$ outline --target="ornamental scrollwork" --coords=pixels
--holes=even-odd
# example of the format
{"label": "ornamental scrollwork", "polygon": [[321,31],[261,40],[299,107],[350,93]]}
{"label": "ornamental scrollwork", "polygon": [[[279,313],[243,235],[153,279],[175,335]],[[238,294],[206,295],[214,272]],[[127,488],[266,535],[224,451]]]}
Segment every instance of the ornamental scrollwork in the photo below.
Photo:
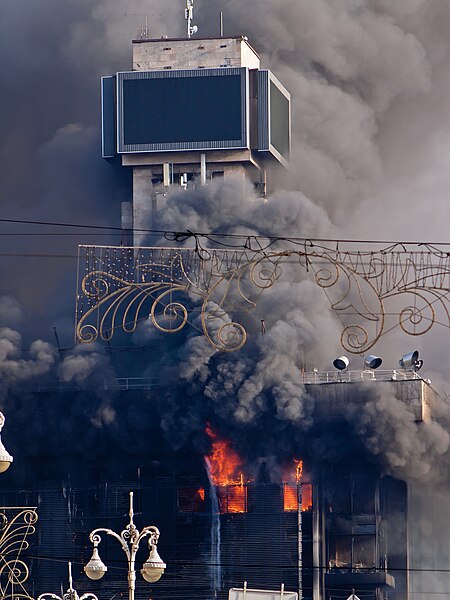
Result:
{"label": "ornamental scrollwork", "polygon": [[29,576],[29,568],[21,554],[30,547],[29,536],[35,533],[35,525],[38,519],[36,507],[2,507],[0,511],[0,551],[2,558],[0,566],[0,598],[12,600],[18,598],[32,600],[25,587],[26,582]]}
{"label": "ornamental scrollwork", "polygon": [[234,351],[244,347],[248,334],[241,316],[256,308],[259,297],[283,279],[311,276],[327,296],[331,309],[341,324],[341,346],[350,353],[361,354],[372,348],[382,335],[397,328],[407,335],[423,335],[437,325],[450,328],[450,253],[447,248],[401,244],[386,248],[365,249],[343,248],[342,242],[328,245],[310,240],[301,245],[284,240],[265,248],[248,243],[229,249],[203,247],[196,238],[196,248],[125,248],[82,246],[80,252],[76,336],[77,342],[88,343],[100,339],[109,341],[117,329],[132,334],[141,322],[148,322],[164,333],[178,333],[188,324],[197,328],[199,312],[202,333],[214,348],[221,351]]}

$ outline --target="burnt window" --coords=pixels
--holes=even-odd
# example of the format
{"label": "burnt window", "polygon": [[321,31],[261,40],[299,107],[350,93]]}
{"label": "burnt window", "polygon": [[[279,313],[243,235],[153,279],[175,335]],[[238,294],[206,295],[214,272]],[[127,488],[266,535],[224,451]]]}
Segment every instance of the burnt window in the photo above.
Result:
{"label": "burnt window", "polygon": [[328,501],[328,512],[339,515],[356,516],[374,515],[376,511],[376,486],[373,478],[365,476],[346,476],[334,482],[334,486],[331,485],[327,493]]}
{"label": "burnt window", "polygon": [[330,536],[328,563],[330,569],[334,569],[358,571],[373,570],[376,566],[375,547],[375,535],[366,536],[362,535],[350,536],[352,535],[343,535],[339,536]]}
{"label": "burnt window", "polygon": [[330,513],[339,514],[337,515],[343,514],[347,515],[351,514],[351,495],[352,489],[350,477],[344,477],[329,491],[329,497],[328,504]]}
{"label": "burnt window", "polygon": [[352,536],[337,536],[330,538],[329,547],[329,567],[332,569],[351,569],[352,563]]}
{"label": "burnt window", "polygon": [[375,485],[373,479],[366,477],[356,477],[353,482],[353,509],[352,511],[354,515],[372,515],[375,511]]}
{"label": "burnt window", "polygon": [[247,512],[247,486],[239,484],[233,484],[225,486],[220,486],[216,487],[220,513],[243,513]]}
{"label": "burnt window", "polygon": [[362,535],[353,537],[353,569],[372,569],[376,567],[375,554],[375,536],[365,536]]}
{"label": "burnt window", "polygon": [[197,513],[205,511],[205,490],[201,487],[194,487],[191,486],[187,487],[178,488],[178,510],[182,513]]}

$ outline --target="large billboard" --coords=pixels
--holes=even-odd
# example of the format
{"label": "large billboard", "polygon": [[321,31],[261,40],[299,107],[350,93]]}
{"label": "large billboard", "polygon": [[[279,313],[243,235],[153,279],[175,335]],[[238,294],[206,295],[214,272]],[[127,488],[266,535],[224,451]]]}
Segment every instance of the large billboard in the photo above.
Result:
{"label": "large billboard", "polygon": [[258,150],[270,152],[276,158],[285,165],[289,162],[290,156],[291,123],[290,104],[290,94],[272,73],[267,70],[260,70],[258,73]]}
{"label": "large billboard", "polygon": [[120,72],[113,76],[102,78],[102,156],[109,159],[117,154],[179,151],[238,150],[247,149],[265,154],[287,166],[290,157],[291,125],[290,94],[269,70],[258,70],[250,71],[246,68],[225,68]]}
{"label": "large billboard", "polygon": [[117,151],[121,153],[244,148],[249,148],[248,115],[248,70],[244,68],[206,69],[122,72],[117,74]]}

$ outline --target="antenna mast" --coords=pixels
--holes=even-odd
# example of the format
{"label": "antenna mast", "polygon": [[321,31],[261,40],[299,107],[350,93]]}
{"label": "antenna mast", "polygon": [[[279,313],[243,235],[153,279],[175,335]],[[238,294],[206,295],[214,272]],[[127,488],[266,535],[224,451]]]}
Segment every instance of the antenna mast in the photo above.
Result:
{"label": "antenna mast", "polygon": [[148,19],[148,15],[146,12],[145,17],[145,26],[142,26],[141,31],[141,38],[146,39],[150,38],[149,34]]}
{"label": "antenna mast", "polygon": [[141,25],[139,34],[140,38],[145,39],[149,39],[150,35],[148,23],[148,13],[124,13],[126,17],[127,16],[141,16],[145,17],[145,24]]}
{"label": "antenna mast", "polygon": [[191,25],[191,22],[193,18],[193,0],[186,0],[185,18],[187,21],[187,37],[189,38],[198,31],[198,27],[195,25]]}

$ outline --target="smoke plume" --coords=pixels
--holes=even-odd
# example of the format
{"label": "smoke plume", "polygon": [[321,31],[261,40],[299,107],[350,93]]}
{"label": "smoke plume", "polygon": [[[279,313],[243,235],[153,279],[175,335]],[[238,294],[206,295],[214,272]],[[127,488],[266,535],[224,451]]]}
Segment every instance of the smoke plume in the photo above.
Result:
{"label": "smoke plume", "polygon": [[[450,9],[444,0],[387,3],[381,0],[360,0],[339,5],[329,1],[272,3],[255,1],[255,8],[230,1],[224,14],[225,35],[246,34],[261,56],[263,65],[272,69],[293,94],[293,163],[278,185],[287,190],[276,194],[266,205],[243,197],[232,188],[218,187],[203,197],[201,193],[184,195],[182,203],[175,195],[164,209],[163,226],[170,228],[228,232],[245,230],[277,235],[338,236],[340,232],[350,236],[445,239],[448,208],[441,195],[446,184],[445,154],[441,152],[446,130],[448,104],[442,91],[450,73],[446,23],[450,21]],[[0,194],[4,216],[30,219],[119,224],[120,200],[129,200],[131,192],[127,181],[120,178],[124,172],[99,159],[99,76],[130,67],[130,39],[137,35],[147,13],[151,37],[184,35],[183,6],[155,2],[151,8],[137,0],[124,7],[118,0],[91,2],[35,2],[32,7],[22,1],[6,0],[1,6],[1,60],[4,92],[0,101],[7,125],[1,143],[3,172]],[[70,326],[64,319],[73,302],[75,264],[76,242],[89,240],[118,242],[118,238],[57,237],[7,236],[3,241],[5,251],[61,255],[59,259],[48,259],[49,269],[37,269],[44,259],[5,258],[4,292],[17,298],[23,307],[23,334],[29,337],[36,331],[36,315],[47,330],[38,334],[49,337],[50,326],[58,323],[67,344]],[[194,14],[201,36],[218,34],[220,4],[197,0]],[[324,360],[319,336],[306,335],[309,356]],[[312,317],[303,319],[302,327],[314,327]],[[432,208],[424,222],[424,205]],[[273,318],[281,329],[282,315]]]}
{"label": "smoke plume", "polygon": [[[169,195],[160,211],[162,229],[169,229],[288,236],[410,238],[445,241],[448,206],[443,194],[447,181],[445,143],[448,105],[442,92],[450,75],[450,55],[445,26],[450,20],[450,7],[442,0],[391,3],[381,0],[360,0],[336,5],[332,1],[272,3],[252,0],[247,4],[231,1],[224,13],[225,35],[245,34],[260,54],[263,66],[271,68],[293,95],[293,158],[289,171],[279,176],[278,190],[266,203],[228,183],[201,191]],[[5,0],[0,9],[2,86],[0,108],[7,124],[0,144],[3,168],[0,197],[4,217],[30,220],[119,225],[120,201],[130,199],[131,190],[125,169],[99,159],[99,77],[130,67],[130,39],[136,37],[147,13],[151,37],[184,35],[183,6],[158,2],[150,8],[141,0],[130,1],[125,9],[119,1],[75,2],[36,1],[31,7],[22,0]],[[288,265],[283,281],[263,297],[247,325],[254,335],[243,353],[223,358],[199,337],[189,334],[174,353],[172,344],[145,370],[152,373],[172,367],[176,356],[179,383],[189,382],[193,394],[204,394],[222,416],[242,428],[264,413],[274,414],[278,421],[306,428],[311,419],[311,408],[298,379],[301,368],[327,368],[339,347],[339,331],[319,290]],[[63,235],[46,235],[32,226],[10,224],[2,241],[5,276],[2,280],[4,310],[17,322],[21,305],[21,331],[30,345],[36,337],[50,339],[55,326],[64,347],[71,347],[76,243],[119,243],[121,238],[62,230]],[[64,382],[90,378],[93,363],[108,376],[109,365],[94,351],[74,351],[57,370]],[[218,35],[220,4],[197,0],[194,16],[201,36]],[[445,376],[449,366],[445,343],[423,342],[435,370]],[[385,352],[396,358],[403,343],[397,341]],[[147,331],[139,338],[150,344],[161,342]],[[267,333],[256,335],[263,320]]]}
{"label": "smoke plume", "polygon": [[[160,209],[160,229],[286,236],[448,242],[450,104],[446,96],[450,80],[450,5],[447,0],[314,0],[245,0],[229,0],[224,13],[224,36],[246,34],[262,59],[292,94],[293,150],[291,167],[277,177],[277,192],[265,202],[232,183],[215,184],[206,190],[168,195]],[[162,391],[162,428],[178,449],[188,445],[206,453],[205,423],[209,421],[226,435],[250,463],[263,455],[279,463],[298,451],[327,460],[340,460],[359,451],[388,473],[410,480],[445,481],[449,467],[449,399],[443,393],[430,423],[416,424],[413,413],[389,391],[369,392],[362,409],[350,407],[340,423],[314,419],[315,403],[301,383],[301,369],[327,368],[339,349],[339,328],[320,289],[293,265],[287,265],[278,284],[261,297],[256,310],[245,319],[250,338],[242,352],[223,355],[190,329],[169,340],[146,326],[134,336],[136,354],[111,359],[96,348],[72,350],[77,243],[120,245],[120,234],[94,235],[90,231],[3,223],[1,299],[0,370],[4,387],[10,388],[27,378],[51,372],[64,383],[92,384],[97,399],[94,406],[80,394],[74,405],[95,427],[112,427],[119,444],[126,448],[130,433],[151,417],[146,413],[130,419],[129,430],[117,422],[102,385],[114,364],[116,375],[138,374],[170,382]],[[0,110],[4,118],[0,148],[2,175],[0,182],[1,215],[4,219],[120,226],[120,202],[132,199],[128,171],[100,158],[99,77],[131,68],[130,40],[137,35],[147,13],[151,37],[185,35],[183,2],[131,0],[65,0],[3,0],[0,6],[0,64],[2,76]],[[450,367],[447,337],[431,334],[419,342],[425,361],[446,383]],[[223,2],[195,0],[195,19],[201,36],[217,36]],[[403,353],[406,340],[397,338],[379,351],[391,364]],[[62,345],[63,360],[56,368],[57,352],[52,342],[55,326]],[[97,448],[95,433],[83,437],[83,448]],[[38,452],[36,437],[31,436],[29,451]],[[22,344],[29,349],[29,356],[22,357]]]}

